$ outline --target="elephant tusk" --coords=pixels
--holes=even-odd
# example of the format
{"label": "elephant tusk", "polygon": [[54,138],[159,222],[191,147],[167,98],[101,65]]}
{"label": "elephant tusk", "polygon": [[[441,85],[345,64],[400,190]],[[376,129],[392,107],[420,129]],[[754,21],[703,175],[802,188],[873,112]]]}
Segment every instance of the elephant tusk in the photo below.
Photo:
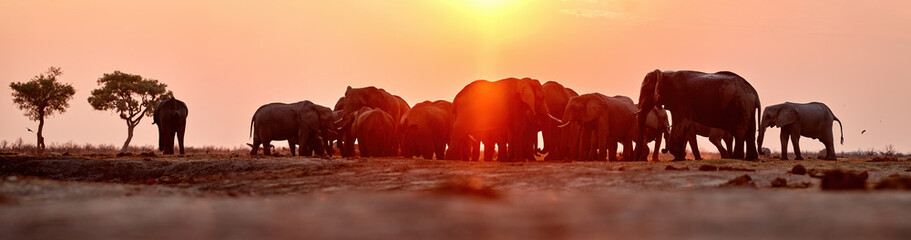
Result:
{"label": "elephant tusk", "polygon": [[571,123],[572,123],[572,121],[568,121],[566,122],[561,125],[557,126],[559,128],[563,128],[567,126]]}

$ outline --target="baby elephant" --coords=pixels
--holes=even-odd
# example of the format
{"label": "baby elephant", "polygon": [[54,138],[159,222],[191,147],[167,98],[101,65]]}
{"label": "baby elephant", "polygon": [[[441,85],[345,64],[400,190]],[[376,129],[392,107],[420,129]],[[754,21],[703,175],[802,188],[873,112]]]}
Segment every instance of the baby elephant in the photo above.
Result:
{"label": "baby elephant", "polygon": [[794,150],[796,156],[795,160],[802,160],[799,144],[799,140],[800,136],[808,137],[814,139],[818,139],[826,146],[826,155],[824,159],[829,160],[836,160],[833,141],[833,121],[838,121],[841,131],[841,145],[844,142],[842,124],[840,121],[825,104],[817,102],[807,103],[803,104],[787,102],[781,104],[769,106],[764,109],[760,125],[760,129],[758,141],[758,146],[761,150],[766,127],[781,127],[781,160],[788,160],[787,149],[787,143],[789,135],[793,142]]}

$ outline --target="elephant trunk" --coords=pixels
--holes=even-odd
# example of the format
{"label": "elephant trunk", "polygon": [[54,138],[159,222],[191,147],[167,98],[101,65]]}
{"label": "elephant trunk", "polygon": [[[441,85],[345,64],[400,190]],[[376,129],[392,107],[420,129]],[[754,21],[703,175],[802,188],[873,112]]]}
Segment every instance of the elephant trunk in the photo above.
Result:
{"label": "elephant trunk", "polygon": [[757,148],[759,151],[760,155],[765,155],[764,151],[762,151],[763,145],[764,137],[766,130],[769,126],[769,121],[764,119],[760,122],[760,126],[757,141]]}
{"label": "elephant trunk", "polygon": [[[643,126],[638,128],[638,133],[634,136],[637,136],[636,143],[637,146],[645,146],[646,142],[647,142],[646,138],[646,122],[649,111],[645,109],[650,109],[654,108],[654,105],[646,106],[640,105],[637,114],[637,122],[638,126]],[[645,159],[637,159],[643,155],[644,148],[638,147],[633,150],[635,151],[633,155],[634,161],[647,160]]]}

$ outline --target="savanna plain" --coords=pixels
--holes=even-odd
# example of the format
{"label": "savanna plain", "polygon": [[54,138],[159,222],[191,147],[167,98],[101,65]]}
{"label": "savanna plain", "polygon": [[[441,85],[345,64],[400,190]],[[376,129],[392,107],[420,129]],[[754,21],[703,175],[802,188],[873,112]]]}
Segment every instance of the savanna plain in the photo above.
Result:
{"label": "savanna plain", "polygon": [[904,191],[911,186],[911,161],[905,157],[847,156],[831,161],[813,159],[784,161],[765,157],[759,162],[725,159],[671,162],[668,155],[658,162],[567,162],[545,161],[509,162],[473,162],[395,158],[315,158],[280,156],[251,156],[237,152],[208,153],[193,150],[186,156],[157,155],[151,152],[136,154],[88,153],[5,153],[0,160],[0,239],[171,239],[320,238],[347,239],[454,238],[543,238],[750,239],[899,239],[911,236],[911,195]]}

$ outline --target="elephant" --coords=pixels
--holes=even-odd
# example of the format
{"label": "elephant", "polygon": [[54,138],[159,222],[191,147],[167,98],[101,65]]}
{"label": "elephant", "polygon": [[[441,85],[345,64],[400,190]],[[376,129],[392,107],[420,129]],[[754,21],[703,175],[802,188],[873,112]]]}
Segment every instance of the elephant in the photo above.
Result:
{"label": "elephant", "polygon": [[[254,114],[251,120],[250,134],[253,139],[252,149],[249,155],[256,155],[260,145],[267,146],[271,146],[271,141],[280,140],[287,140],[293,157],[296,153],[295,145],[308,146],[313,146],[310,141],[321,138],[325,139],[328,134],[332,131],[332,112],[329,108],[321,106],[306,100],[290,104],[282,103],[272,103],[261,106]],[[271,155],[271,151],[269,147],[264,147],[262,152],[266,155]],[[314,149],[321,149],[323,144],[318,144]]]}
{"label": "elephant", "polygon": [[631,157],[637,126],[636,115],[637,107],[629,97],[621,96],[609,97],[599,93],[588,93],[570,99],[565,108],[563,118],[559,127],[564,128],[574,123],[581,126],[578,143],[579,160],[584,161],[600,160],[617,161],[617,142],[623,143],[624,147],[623,156]]}
{"label": "elephant", "polygon": [[[363,107],[378,108],[390,115],[395,123],[399,122],[406,109],[403,107],[408,105],[401,98],[391,94],[383,89],[371,86],[360,88],[353,88],[348,85],[344,97],[340,98],[336,105],[336,110],[343,110],[343,116],[337,120],[337,126],[340,126],[343,134],[340,139],[341,145],[341,154],[345,157],[354,156],[354,146],[355,138],[351,133],[351,126],[354,121],[354,114]],[[397,133],[396,126],[398,124],[393,124],[393,128],[387,129],[393,133]]]}
{"label": "elephant", "polygon": [[[655,146],[651,160],[654,161],[659,161],[659,149],[661,149],[661,143],[663,139],[666,139],[669,134],[670,125],[666,111],[661,108],[656,107],[647,115],[646,124],[646,129],[645,133],[646,143],[653,141],[655,141]],[[642,145],[644,151],[640,151],[642,155],[642,159],[648,155],[647,145]],[[634,127],[634,132],[638,133],[638,132]]]}
{"label": "elephant", "polygon": [[450,139],[452,103],[444,100],[438,100],[433,102],[425,101],[417,104],[406,113],[401,120],[400,124],[400,128],[403,135],[403,140],[401,148],[403,156],[407,157],[418,156],[428,159],[432,159],[435,153],[437,159],[443,159],[446,146]]}
{"label": "elephant", "polygon": [[168,98],[157,103],[153,116],[153,124],[158,125],[159,135],[159,150],[166,154],[174,154],[174,137],[177,137],[179,148],[179,154],[185,155],[184,142],[184,138],[186,127],[186,119],[188,115],[188,109],[185,103],[175,98]]}
{"label": "elephant", "polygon": [[[639,100],[639,116],[640,126],[645,120],[644,116],[649,112],[643,110],[661,106],[669,111],[672,117],[672,127],[667,148],[674,156],[675,161],[685,160],[685,152],[686,136],[693,123],[700,123],[709,127],[718,128],[732,133],[736,144],[731,158],[753,161],[759,160],[755,139],[758,117],[761,113],[759,95],[753,87],[742,77],[734,73],[726,71],[711,73],[707,73],[695,71],[662,71],[656,69],[646,75],[641,86]],[[641,127],[639,136],[644,136],[645,129]],[[645,138],[639,138],[638,144],[644,144]],[[635,156],[641,156],[640,152]]]}
{"label": "elephant", "polygon": [[492,152],[494,143],[499,150],[498,161],[512,161],[527,160],[534,157],[537,142],[532,140],[551,117],[545,101],[542,86],[538,80],[527,78],[507,78],[496,81],[478,80],[465,86],[454,98],[452,111],[453,125],[450,137],[450,146],[446,154],[446,159],[479,160],[480,142],[485,142],[485,152]]}
{"label": "elephant", "polygon": [[[722,159],[723,158],[730,158],[733,153],[733,145],[734,137],[728,132],[721,129],[709,127],[705,125],[694,122],[692,127],[687,134],[687,142],[690,144],[691,150],[694,156],[695,160],[702,160],[697,141],[697,135],[707,137],[712,144],[716,147]],[[725,145],[721,145],[723,141]]]}
{"label": "elephant", "polygon": [[394,132],[388,129],[395,129],[396,125],[391,115],[378,108],[363,107],[355,113],[356,119],[352,125],[353,134],[358,141],[358,148],[362,157],[381,157],[390,156],[395,154],[394,136]]}
{"label": "elephant", "polygon": [[[571,136],[578,133],[578,125],[571,125],[566,128],[558,128],[557,123],[550,120],[542,130],[544,149],[540,152],[547,154],[544,159],[547,160],[560,160],[571,159],[576,157],[574,153],[578,146],[570,139],[578,139],[578,136]],[[545,100],[551,115],[562,120],[566,105],[571,97],[580,96],[574,90],[565,87],[559,83],[553,81],[549,81],[541,85],[545,95]]]}
{"label": "elephant", "polygon": [[843,129],[841,121],[836,117],[829,107],[820,102],[800,103],[785,102],[785,103],[769,106],[764,109],[764,113],[760,122],[760,129],[758,141],[758,146],[762,147],[765,130],[769,127],[781,127],[781,132],[780,136],[781,142],[781,160],[788,160],[787,149],[788,137],[790,136],[794,149],[796,160],[802,160],[799,144],[799,138],[802,136],[817,139],[825,145],[826,149],[826,155],[824,159],[829,160],[836,160],[833,139],[834,135],[833,128],[833,121],[838,121],[841,132],[841,144],[844,143]]}
{"label": "elephant", "polygon": [[311,111],[316,111],[320,118],[319,120],[320,126],[317,134],[310,134],[310,138],[306,141],[307,145],[299,145],[299,156],[327,156],[331,157],[334,151],[330,140],[336,137],[335,129],[336,129],[334,122],[336,119],[334,112],[327,107],[316,104],[311,106]]}

